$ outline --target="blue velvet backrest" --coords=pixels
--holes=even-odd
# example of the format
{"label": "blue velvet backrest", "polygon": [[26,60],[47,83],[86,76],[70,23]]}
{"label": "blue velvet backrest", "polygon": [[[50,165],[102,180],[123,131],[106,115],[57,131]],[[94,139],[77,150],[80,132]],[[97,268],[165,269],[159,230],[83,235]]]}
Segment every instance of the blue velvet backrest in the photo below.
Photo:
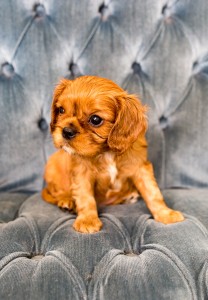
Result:
{"label": "blue velvet backrest", "polygon": [[208,137],[207,132],[208,120],[208,0],[157,1],[153,0],[114,0],[110,1],[92,0],[48,0],[37,2],[30,0],[0,0],[0,191],[39,191],[43,185],[42,177],[44,165],[49,155],[54,151],[49,131],[51,101],[54,87],[61,77],[74,78],[78,76],[90,74],[110,78],[130,92],[138,94],[144,103],[149,106],[149,127],[147,135],[149,143],[149,158],[153,162],[157,179],[161,187],[206,187],[208,182]]}

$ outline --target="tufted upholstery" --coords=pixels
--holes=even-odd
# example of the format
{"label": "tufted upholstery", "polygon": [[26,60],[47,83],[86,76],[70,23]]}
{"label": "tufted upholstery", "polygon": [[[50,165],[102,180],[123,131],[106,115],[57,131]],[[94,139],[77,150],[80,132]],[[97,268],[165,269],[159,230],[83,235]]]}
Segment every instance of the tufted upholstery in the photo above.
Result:
{"label": "tufted upholstery", "polygon": [[[60,1],[48,0],[37,2],[33,0],[0,0],[0,193],[0,299],[145,299],[174,299],[179,300],[208,299],[208,230],[207,212],[208,208],[208,138],[207,134],[208,120],[207,98],[208,94],[208,4],[206,0],[155,1],[151,0],[114,0],[110,1],[92,0],[64,0]],[[77,233],[71,228],[75,216],[43,201],[39,195],[43,184],[43,167],[49,155],[54,151],[49,131],[50,107],[53,89],[59,78],[64,76],[72,79],[83,74],[91,74],[110,78],[130,92],[139,94],[144,102],[149,105],[149,128],[147,136],[149,143],[149,156],[154,165],[157,179],[169,206],[182,211],[186,217],[185,222],[165,226],[152,219],[142,200],[135,204],[106,207],[99,210],[104,227],[99,233],[90,235]]]}

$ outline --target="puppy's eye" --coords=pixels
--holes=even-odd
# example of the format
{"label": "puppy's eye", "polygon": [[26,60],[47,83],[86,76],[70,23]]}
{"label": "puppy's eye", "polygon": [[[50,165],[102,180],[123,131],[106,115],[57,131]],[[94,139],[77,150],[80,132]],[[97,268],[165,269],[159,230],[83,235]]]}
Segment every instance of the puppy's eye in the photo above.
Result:
{"label": "puppy's eye", "polygon": [[89,118],[89,122],[92,126],[96,127],[100,127],[98,126],[102,125],[103,121],[103,119],[97,115],[93,115]]}
{"label": "puppy's eye", "polygon": [[65,112],[64,108],[63,107],[59,107],[59,112],[60,114],[64,114]]}

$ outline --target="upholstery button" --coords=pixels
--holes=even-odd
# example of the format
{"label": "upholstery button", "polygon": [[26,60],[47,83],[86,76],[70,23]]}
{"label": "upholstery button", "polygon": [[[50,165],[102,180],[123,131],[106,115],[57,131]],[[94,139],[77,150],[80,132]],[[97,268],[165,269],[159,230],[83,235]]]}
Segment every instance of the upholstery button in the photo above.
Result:
{"label": "upholstery button", "polygon": [[165,15],[168,7],[166,3],[162,8],[162,14]]}
{"label": "upholstery button", "polygon": [[81,75],[81,73],[79,69],[78,65],[72,62],[71,62],[69,66],[69,71],[70,69],[71,74],[73,77],[77,77]]}
{"label": "upholstery button", "polygon": [[196,74],[200,72],[200,65],[198,61],[195,61],[192,66],[193,73]]}
{"label": "upholstery button", "polygon": [[195,61],[193,64],[192,71],[193,69],[193,74],[199,74],[208,75],[208,62],[206,61],[199,61],[201,62]]}
{"label": "upholstery button", "polygon": [[38,123],[38,128],[39,126],[40,130],[44,132],[47,131],[48,127],[48,125],[45,119],[43,118],[41,118]]}
{"label": "upholstery button", "polygon": [[167,24],[171,24],[173,20],[171,16],[171,11],[170,7],[166,4],[162,7],[162,14],[164,17],[165,23]]}
{"label": "upholstery button", "polygon": [[193,65],[193,69],[197,68],[198,64],[198,61],[194,61]]}
{"label": "upholstery button", "polygon": [[38,5],[37,3],[34,7],[34,10],[37,18],[38,16],[40,18],[45,16],[46,12],[45,13],[45,8],[43,4],[38,3]]}
{"label": "upholstery button", "polygon": [[134,62],[132,65],[133,72],[136,74],[140,74],[142,71],[141,65],[137,62]]}
{"label": "upholstery button", "polygon": [[102,3],[99,8],[99,10],[98,10],[101,15],[104,15],[106,11],[108,8],[108,6],[103,3]]}
{"label": "upholstery button", "polygon": [[45,255],[34,255],[36,256],[32,256],[31,259],[34,260],[40,260],[45,257],[43,256]]}
{"label": "upholstery button", "polygon": [[6,62],[2,64],[2,73],[6,78],[10,78],[14,76],[15,72],[13,65],[7,62]]}
{"label": "upholstery button", "polygon": [[107,20],[107,19],[109,15],[109,9],[107,5],[103,3],[102,3],[99,8],[98,12],[101,14],[102,20],[105,20],[103,21]]}
{"label": "upholstery button", "polygon": [[132,257],[133,257],[140,255],[132,252],[128,252],[124,251],[124,255]]}
{"label": "upholstery button", "polygon": [[162,129],[163,129],[167,128],[168,124],[168,120],[165,116],[161,116],[159,119],[159,122]]}

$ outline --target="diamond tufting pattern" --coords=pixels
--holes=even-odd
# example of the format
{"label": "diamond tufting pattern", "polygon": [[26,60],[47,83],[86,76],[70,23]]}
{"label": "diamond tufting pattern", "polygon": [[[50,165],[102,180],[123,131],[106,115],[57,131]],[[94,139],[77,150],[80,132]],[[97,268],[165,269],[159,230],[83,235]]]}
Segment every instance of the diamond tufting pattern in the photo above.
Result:
{"label": "diamond tufting pattern", "polygon": [[[171,0],[163,1],[145,0],[88,0],[39,1],[29,0],[0,0],[0,189],[0,300],[13,299],[107,299],[151,299],[199,300],[208,298],[208,231],[207,213],[208,209],[208,138],[207,134],[208,122],[207,96],[208,90],[208,6],[207,0]],[[165,226],[154,221],[142,200],[134,204],[104,207],[98,211],[104,225],[99,233],[89,235],[76,232],[72,227],[75,216],[41,200],[40,191],[44,183],[42,177],[44,165],[49,155],[54,151],[49,131],[51,99],[54,87],[61,77],[72,79],[85,74],[97,75],[112,79],[131,93],[137,93],[149,107],[149,129],[147,135],[149,146],[149,156],[154,165],[156,176],[169,206],[183,212],[187,218],[184,222]]]}

